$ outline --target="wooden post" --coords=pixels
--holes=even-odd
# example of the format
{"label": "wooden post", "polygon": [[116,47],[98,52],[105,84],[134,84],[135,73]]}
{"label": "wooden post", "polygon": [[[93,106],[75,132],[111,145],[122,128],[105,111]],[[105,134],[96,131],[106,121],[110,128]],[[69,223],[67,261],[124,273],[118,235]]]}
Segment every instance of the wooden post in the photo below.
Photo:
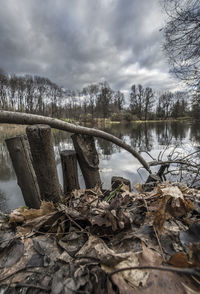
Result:
{"label": "wooden post", "polygon": [[98,163],[99,165],[99,160],[98,153],[97,153],[93,136],[77,134],[75,134],[71,136],[73,141],[74,147],[76,151],[79,164],[85,181],[86,188],[91,189],[89,188],[94,188],[96,185],[101,186],[101,181],[100,177]]}
{"label": "wooden post", "polygon": [[113,176],[111,180],[111,184],[112,190],[116,189],[119,185],[123,184],[127,186],[130,192],[131,190],[131,185],[130,180],[127,179],[122,177],[117,176]]}
{"label": "wooden post", "polygon": [[46,125],[34,125],[26,127],[26,131],[28,138],[33,159],[33,164],[38,181],[39,186],[42,200],[58,202],[62,193],[58,177],[55,158],[52,139],[51,132],[51,128]]}
{"label": "wooden post", "polygon": [[66,194],[76,189],[80,189],[79,185],[78,176],[77,163],[77,159],[76,152],[73,150],[65,150],[60,152],[61,161],[63,174],[63,180],[64,194]]}
{"label": "wooden post", "polygon": [[23,196],[25,203],[28,207],[37,209],[40,208],[40,193],[35,172],[32,164],[32,160],[30,151],[30,147],[28,143],[27,137],[24,135],[11,138],[5,140],[7,145],[7,146],[12,162],[17,177],[18,185],[20,186]]}

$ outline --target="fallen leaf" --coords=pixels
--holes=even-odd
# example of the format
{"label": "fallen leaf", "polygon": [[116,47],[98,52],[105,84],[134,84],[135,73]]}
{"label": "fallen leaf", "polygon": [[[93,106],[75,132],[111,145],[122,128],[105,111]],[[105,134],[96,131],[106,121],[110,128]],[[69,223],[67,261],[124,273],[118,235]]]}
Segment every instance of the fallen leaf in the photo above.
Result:
{"label": "fallen leaf", "polygon": [[41,216],[46,215],[56,210],[54,204],[50,202],[43,201],[41,204],[41,205],[40,209],[28,209],[24,207],[19,208],[11,212],[9,216],[9,222],[12,223],[21,223],[27,220],[31,220]]}
{"label": "fallen leaf", "polygon": [[170,196],[177,199],[178,198],[184,199],[183,196],[183,195],[180,189],[176,186],[167,186],[169,187],[161,188],[161,189],[163,196]]}
{"label": "fallen leaf", "polygon": [[172,265],[176,267],[183,268],[189,268],[187,267],[192,266],[188,263],[188,259],[187,256],[185,252],[178,252],[171,256],[168,262],[171,266]]}
{"label": "fallen leaf", "polygon": [[10,267],[14,265],[20,260],[24,253],[24,244],[18,240],[17,240],[9,250],[7,253],[7,254],[0,265],[0,268]]}
{"label": "fallen leaf", "polygon": [[107,266],[112,266],[119,263],[121,261],[125,259],[129,256],[129,253],[117,253],[113,250],[109,248],[108,247],[103,240],[95,236],[93,236],[91,235],[88,240],[85,244],[79,251],[76,255],[76,257],[83,256],[89,256],[100,260],[102,264],[109,265]]}

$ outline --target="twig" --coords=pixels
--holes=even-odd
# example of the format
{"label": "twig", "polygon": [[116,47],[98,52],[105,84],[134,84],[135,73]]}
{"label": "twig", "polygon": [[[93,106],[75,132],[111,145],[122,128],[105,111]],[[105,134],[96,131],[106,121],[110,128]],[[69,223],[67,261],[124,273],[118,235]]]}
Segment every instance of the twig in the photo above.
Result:
{"label": "twig", "polygon": [[16,285],[14,286],[18,288],[22,287],[33,288],[42,290],[48,292],[52,291],[50,290],[52,289],[44,287],[37,285],[32,284],[20,283],[10,283],[12,284]]}
{"label": "twig", "polygon": [[149,162],[149,166],[155,166],[165,164],[170,164],[174,163],[176,164],[180,164],[192,167],[197,168],[197,165],[190,163],[186,161],[184,161],[180,159],[179,160],[175,160],[161,161],[155,161]]}
{"label": "twig", "polygon": [[177,273],[180,273],[188,275],[196,275],[200,276],[200,269],[198,268],[189,268],[185,269],[181,268],[168,267],[164,267],[148,266],[137,266],[133,267],[127,267],[116,270],[110,273],[107,275],[111,277],[113,275],[123,271],[138,270],[152,270],[165,271]]}
{"label": "twig", "polygon": [[199,175],[200,171],[200,167],[199,167],[193,180],[191,184],[190,185],[191,188],[194,184],[196,180]]}
{"label": "twig", "polygon": [[81,232],[84,232],[88,234],[90,233],[88,232],[84,229],[74,220],[72,220],[74,219],[70,216],[65,212],[66,216],[68,217],[71,222],[72,222],[79,228]]}
{"label": "twig", "polygon": [[160,247],[161,254],[163,258],[164,262],[166,262],[163,250],[161,245],[160,240],[158,236],[157,232],[154,226],[153,227],[156,237],[157,241],[158,241],[159,249]]}
{"label": "twig", "polygon": [[152,160],[156,160],[148,151],[144,150],[142,152],[147,154]]}
{"label": "twig", "polygon": [[198,151],[195,151],[186,156],[181,159],[184,160],[189,157],[190,157],[195,154],[200,152],[200,150],[196,150]]}

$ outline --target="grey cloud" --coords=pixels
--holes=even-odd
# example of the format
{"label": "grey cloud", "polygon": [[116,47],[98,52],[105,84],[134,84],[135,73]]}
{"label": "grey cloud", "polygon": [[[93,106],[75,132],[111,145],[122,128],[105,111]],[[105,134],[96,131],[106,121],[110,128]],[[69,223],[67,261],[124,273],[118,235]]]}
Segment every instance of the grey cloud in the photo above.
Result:
{"label": "grey cloud", "polygon": [[73,89],[80,88],[90,83],[98,82],[103,78],[107,80],[114,89],[128,90],[133,83],[140,83],[161,89],[161,88],[174,89],[176,84],[168,74],[168,66],[161,49],[162,34],[158,31],[162,24],[161,9],[159,5],[159,0],[98,0],[94,1],[88,0],[45,0],[41,1],[31,0],[0,0],[0,66],[6,71],[12,73],[29,73],[48,77],[60,85]]}

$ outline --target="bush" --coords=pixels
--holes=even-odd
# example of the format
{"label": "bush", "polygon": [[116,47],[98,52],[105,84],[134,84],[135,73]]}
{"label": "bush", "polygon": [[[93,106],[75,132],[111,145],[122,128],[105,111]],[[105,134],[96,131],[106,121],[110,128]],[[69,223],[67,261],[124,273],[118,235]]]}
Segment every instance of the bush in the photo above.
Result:
{"label": "bush", "polygon": [[111,116],[111,121],[121,121],[123,119],[123,115],[120,113],[113,113]]}
{"label": "bush", "polygon": [[125,113],[123,116],[123,120],[127,122],[131,122],[133,120],[133,116],[129,113]]}

